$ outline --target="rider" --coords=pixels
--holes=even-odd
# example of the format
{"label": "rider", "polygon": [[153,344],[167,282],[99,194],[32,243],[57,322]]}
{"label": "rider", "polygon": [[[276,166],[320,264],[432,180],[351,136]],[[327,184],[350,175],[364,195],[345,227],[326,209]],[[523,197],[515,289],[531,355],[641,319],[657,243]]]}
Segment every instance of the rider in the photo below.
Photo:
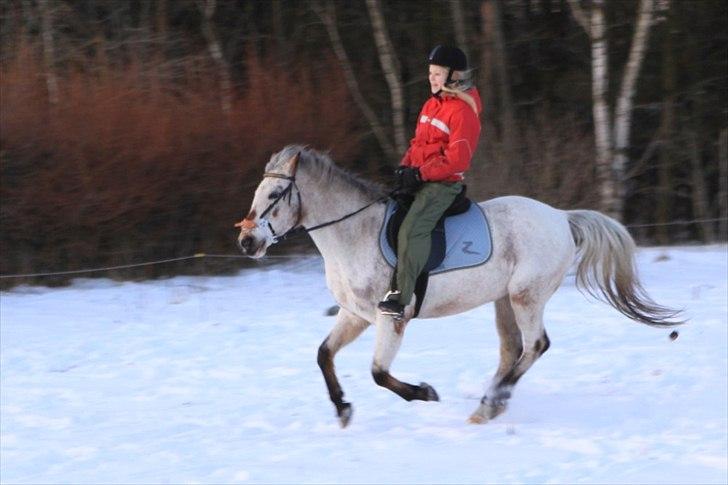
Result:
{"label": "rider", "polygon": [[414,199],[398,233],[398,259],[396,271],[396,287],[385,295],[384,300],[377,305],[381,313],[401,319],[404,313],[404,307],[409,304],[413,295],[416,280],[427,262],[431,247],[431,233],[437,222],[463,188],[463,175],[468,168],[477,145],[481,128],[479,114],[482,108],[479,94],[467,75],[467,58],[463,51],[456,47],[438,45],[429,54],[429,80],[432,96],[425,103],[419,115],[415,135],[396,172],[399,188],[414,195]]}

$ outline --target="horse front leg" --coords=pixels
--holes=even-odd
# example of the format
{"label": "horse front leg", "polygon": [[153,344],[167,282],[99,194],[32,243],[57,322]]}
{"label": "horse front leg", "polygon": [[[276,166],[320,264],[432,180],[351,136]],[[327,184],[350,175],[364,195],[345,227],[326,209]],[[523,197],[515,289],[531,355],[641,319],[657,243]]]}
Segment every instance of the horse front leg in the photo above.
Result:
{"label": "horse front leg", "polygon": [[388,370],[400,347],[407,320],[395,321],[389,317],[378,315],[376,323],[377,330],[376,341],[376,347],[372,367],[372,373],[374,380],[377,384],[394,392],[407,401],[417,400],[430,401],[439,401],[439,397],[434,388],[424,382],[417,386],[403,382],[393,377]]}
{"label": "horse front leg", "polygon": [[336,408],[337,415],[342,427],[346,427],[351,419],[352,411],[351,404],[343,400],[344,394],[335,372],[334,357],[340,349],[358,337],[371,323],[341,308],[338,313],[336,324],[319,348],[317,361],[323,375],[331,400]]}

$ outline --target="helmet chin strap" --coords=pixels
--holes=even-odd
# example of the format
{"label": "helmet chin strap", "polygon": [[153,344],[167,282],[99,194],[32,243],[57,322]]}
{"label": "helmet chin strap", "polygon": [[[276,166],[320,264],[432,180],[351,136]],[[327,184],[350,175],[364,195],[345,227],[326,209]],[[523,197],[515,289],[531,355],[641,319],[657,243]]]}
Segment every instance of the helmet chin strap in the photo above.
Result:
{"label": "helmet chin strap", "polygon": [[[449,67],[448,68],[448,74],[443,86],[447,86],[453,82],[452,75],[453,77],[454,69]],[[440,98],[442,91],[442,87],[441,89],[434,93],[433,92],[433,96]]]}

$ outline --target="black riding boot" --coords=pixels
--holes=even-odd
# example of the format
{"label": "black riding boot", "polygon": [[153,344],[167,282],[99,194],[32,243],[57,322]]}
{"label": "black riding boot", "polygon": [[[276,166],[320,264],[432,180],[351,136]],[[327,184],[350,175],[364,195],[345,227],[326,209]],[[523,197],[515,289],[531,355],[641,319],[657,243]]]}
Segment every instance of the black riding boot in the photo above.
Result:
{"label": "black riding boot", "polygon": [[398,290],[388,291],[383,300],[378,303],[378,308],[382,314],[392,316],[395,320],[399,320],[403,319],[404,313],[404,306],[399,301],[399,297],[402,293]]}

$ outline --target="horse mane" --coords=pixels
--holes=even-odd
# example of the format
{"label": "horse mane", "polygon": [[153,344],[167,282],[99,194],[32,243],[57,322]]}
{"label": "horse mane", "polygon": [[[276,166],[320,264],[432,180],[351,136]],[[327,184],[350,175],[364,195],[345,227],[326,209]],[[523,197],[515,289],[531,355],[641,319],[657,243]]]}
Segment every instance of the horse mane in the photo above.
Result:
{"label": "horse mane", "polygon": [[378,198],[383,196],[387,193],[382,186],[374,182],[364,179],[348,170],[337,165],[327,153],[320,152],[307,146],[299,145],[289,145],[273,155],[265,168],[266,172],[281,171],[287,162],[298,153],[299,154],[298,171],[305,170],[307,174],[328,186],[339,184],[343,184],[356,190],[371,198]]}

